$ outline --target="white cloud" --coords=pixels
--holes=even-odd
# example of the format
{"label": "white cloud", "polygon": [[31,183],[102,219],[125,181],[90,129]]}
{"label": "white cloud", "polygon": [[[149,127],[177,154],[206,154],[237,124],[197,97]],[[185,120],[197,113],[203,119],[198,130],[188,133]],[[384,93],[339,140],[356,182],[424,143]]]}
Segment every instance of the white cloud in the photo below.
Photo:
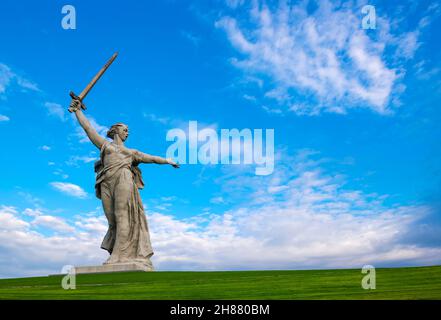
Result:
{"label": "white cloud", "polygon": [[251,95],[245,94],[243,96],[244,99],[252,102],[256,102],[256,97]]}
{"label": "white cloud", "polygon": [[170,123],[171,121],[172,120],[168,117],[162,117],[152,113],[145,113],[144,111],[143,116],[143,117],[149,119],[150,121],[157,122],[163,125],[166,125]]}
{"label": "white cloud", "polygon": [[24,191],[18,191],[17,193],[20,197],[22,199],[26,202],[32,204],[33,206],[40,207],[44,202],[44,201],[28,192]]}
{"label": "white cloud", "polygon": [[240,6],[242,6],[245,2],[245,0],[226,0],[226,2],[227,6],[228,6],[233,9],[235,9]]}
{"label": "white cloud", "polygon": [[25,90],[29,90],[39,92],[40,90],[36,84],[29,80],[17,74],[11,70],[11,68],[4,64],[0,63],[0,96],[6,93],[8,87],[14,84],[18,85],[21,89]]}
{"label": "white cloud", "polygon": [[422,212],[423,208],[401,208],[401,210],[386,211],[380,215],[361,217],[352,216],[349,212],[336,215],[316,212],[298,208],[281,208],[273,206],[265,206],[257,212],[251,210],[243,209],[219,215],[212,215],[207,226],[191,224],[160,214],[152,214],[150,221],[153,245],[156,253],[155,260],[158,269],[189,269],[204,270],[249,269],[343,268],[360,267],[365,264],[384,265],[415,264],[428,262],[439,263],[440,248],[421,247],[396,243],[399,234],[409,229],[414,221],[413,215]]}
{"label": "white cloud", "polygon": [[98,234],[105,234],[107,230],[107,221],[103,213],[100,217],[94,216],[87,217],[81,216],[76,216],[77,220],[75,223],[76,226],[86,231]]}
{"label": "white cloud", "polygon": [[9,85],[14,76],[14,74],[10,69],[9,67],[5,65],[0,63],[0,94],[1,94],[5,93],[6,89]]}
{"label": "white cloud", "polygon": [[66,120],[65,113],[64,109],[60,104],[51,102],[45,102],[44,105],[48,112],[48,114],[54,116],[58,118],[62,121],[64,121]]}
{"label": "white cloud", "polygon": [[40,91],[37,84],[32,82],[29,80],[25,79],[21,77],[17,77],[17,84],[21,87],[25,89],[28,89],[32,91]]}
{"label": "white cloud", "polygon": [[85,164],[90,163],[97,160],[98,159],[97,156],[90,154],[92,155],[86,156],[71,156],[66,162],[67,165],[72,166],[78,166],[78,162],[87,163]]}
{"label": "white cloud", "polygon": [[341,175],[328,175],[319,166],[323,159],[314,160],[315,153],[305,150],[292,157],[284,155],[285,161],[279,164],[275,173],[268,177],[233,175],[214,181],[223,186],[225,193],[232,202],[240,199],[235,208],[219,214],[204,214],[181,220],[159,213],[150,213],[153,246],[156,252],[154,261],[159,269],[193,269],[202,270],[235,269],[358,268],[366,264],[396,266],[403,265],[436,264],[441,262],[441,248],[434,246],[426,246],[406,240],[418,222],[433,210],[425,205],[384,205],[385,195],[366,194],[361,191],[344,188],[345,181]]}
{"label": "white cloud", "polygon": [[217,204],[223,204],[225,203],[225,199],[221,196],[216,196],[218,197],[214,197],[210,199],[210,203]]}
{"label": "white cloud", "polygon": [[268,192],[272,194],[273,193],[278,193],[285,190],[289,188],[289,186],[285,185],[279,186],[275,185],[277,186],[269,186],[267,190]]}
{"label": "white cloud", "polygon": [[26,208],[23,212],[24,215],[32,217],[37,217],[43,215],[43,212],[39,209]]}
{"label": "white cloud", "polygon": [[181,30],[181,35],[188,40],[195,46],[197,47],[199,44],[201,40],[201,38],[190,32],[183,30]]}
{"label": "white cloud", "polygon": [[419,33],[419,31],[413,31],[415,32],[410,32],[405,34],[401,36],[398,42],[399,42],[397,53],[398,54],[407,59],[409,59],[413,58],[416,51],[420,44],[418,41]]}
{"label": "white cloud", "polygon": [[[37,215],[33,223],[25,222],[26,214],[21,215],[14,208],[2,206],[0,212],[0,277],[38,276],[59,273],[64,265],[91,265],[101,263],[106,259],[107,254],[98,247],[104,234],[97,232],[89,232],[80,228],[75,229],[58,217]],[[38,227],[48,227],[62,234],[47,235],[38,231]]]}
{"label": "white cloud", "polygon": [[[212,270],[257,269],[344,268],[359,268],[367,263],[377,266],[428,265],[441,263],[441,248],[437,245],[425,243],[423,234],[414,239],[412,231],[419,228],[421,219],[430,214],[432,208],[424,205],[385,204],[384,200],[387,195],[369,194],[345,187],[345,178],[338,174],[329,174],[321,167],[325,160],[312,150],[302,150],[294,155],[277,155],[282,158],[272,176],[255,176],[253,172],[229,175],[212,181],[222,186],[224,195],[216,197],[228,197],[228,203],[235,203],[228,211],[218,213],[204,212],[179,219],[169,214],[160,213],[147,209],[148,220],[154,252],[153,261],[157,270]],[[101,264],[107,257],[106,252],[98,248],[107,229],[107,220],[100,210],[75,216],[70,223],[58,217],[51,216],[38,209],[27,209],[20,213],[15,207],[1,206],[0,213],[0,276],[42,275],[59,272],[64,264],[91,265]],[[50,228],[60,234],[50,235],[40,233],[38,227]],[[159,201],[174,201],[175,197],[162,197]]]}
{"label": "white cloud", "polygon": [[3,115],[0,114],[0,122],[5,122],[10,120],[11,119],[7,116]]}
{"label": "white cloud", "polygon": [[17,210],[13,207],[7,206],[2,205],[0,208],[0,222],[1,230],[7,232],[13,230],[22,231],[20,230],[25,230],[29,225],[28,223],[22,220],[17,216],[18,214]]}
{"label": "white cloud", "polygon": [[69,177],[69,175],[65,173],[64,172],[62,169],[55,169],[57,170],[53,171],[53,174],[59,176],[60,176],[64,179],[70,178]]}
{"label": "white cloud", "polygon": [[51,147],[46,145],[44,145],[40,147],[42,150],[46,151],[50,151],[51,149]]}
{"label": "white cloud", "polygon": [[[233,64],[245,71],[245,75],[264,75],[273,80],[273,88],[268,90],[262,99],[273,99],[288,110],[301,114],[317,114],[323,111],[345,113],[347,109],[364,107],[381,114],[392,112],[391,100],[393,96],[403,90],[403,86],[400,82],[403,75],[403,63],[408,59],[412,58],[419,45],[418,40],[419,30],[392,34],[391,22],[377,13],[377,24],[382,28],[372,36],[361,28],[360,8],[351,2],[343,4],[335,4],[329,1],[319,1],[315,11],[308,11],[307,2],[301,2],[291,6],[283,2],[275,10],[264,3],[255,0],[249,12],[249,17],[238,17],[224,16],[216,22],[216,26],[225,30],[232,45],[243,54],[243,58],[233,58]],[[301,104],[297,103],[299,96],[307,97],[311,102]],[[392,51],[393,63],[385,58],[386,50]]]}
{"label": "white cloud", "polygon": [[58,232],[65,233],[71,233],[75,231],[74,227],[70,226],[62,219],[61,218],[49,215],[37,215],[33,221],[32,220],[32,225],[34,226],[38,226],[47,228]]}
{"label": "white cloud", "polygon": [[51,182],[50,184],[56,189],[68,195],[79,198],[85,198],[87,197],[87,193],[79,186],[71,183],[59,182]]}
{"label": "white cloud", "polygon": [[283,111],[279,108],[274,108],[263,105],[262,108],[264,111],[270,114],[282,115],[283,113]]}

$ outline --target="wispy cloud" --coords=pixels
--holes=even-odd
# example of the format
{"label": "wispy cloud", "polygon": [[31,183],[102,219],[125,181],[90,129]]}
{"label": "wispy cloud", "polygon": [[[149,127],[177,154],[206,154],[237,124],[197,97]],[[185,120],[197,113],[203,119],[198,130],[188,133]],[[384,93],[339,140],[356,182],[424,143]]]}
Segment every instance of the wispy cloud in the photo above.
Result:
{"label": "wispy cloud", "polygon": [[162,116],[159,116],[153,113],[148,113],[144,112],[143,115],[143,117],[153,122],[156,122],[161,124],[164,125],[171,124],[169,123],[173,120],[171,118]]}
{"label": "wispy cloud", "polygon": [[227,7],[228,6],[234,9],[235,9],[239,6],[243,5],[245,2],[245,0],[226,0]]}
{"label": "wispy cloud", "polygon": [[11,119],[7,116],[3,115],[0,114],[0,122],[5,122],[10,120]]}
{"label": "wispy cloud", "polygon": [[20,197],[22,199],[26,202],[31,204],[38,208],[39,207],[45,202],[41,199],[37,197],[26,191],[19,190],[17,193]]}
{"label": "wispy cloud", "polygon": [[69,177],[69,175],[65,173],[62,169],[57,169],[53,171],[53,174],[59,176],[64,179],[70,178]]}
{"label": "wispy cloud", "polygon": [[41,91],[36,83],[32,82],[31,81],[21,77],[17,77],[17,84],[22,88],[37,92]]}
{"label": "wispy cloud", "polygon": [[79,186],[71,183],[61,182],[51,182],[50,185],[59,191],[68,195],[79,198],[85,198],[87,197],[87,193]]}
{"label": "wispy cloud", "polygon": [[[369,34],[361,28],[360,7],[349,2],[342,5],[326,1],[318,1],[316,10],[312,10],[305,1],[291,6],[284,1],[275,9],[261,1],[254,1],[248,16],[224,16],[216,22],[216,26],[225,30],[232,45],[243,54],[242,58],[232,58],[233,64],[243,70],[248,75],[269,77],[272,81],[272,88],[267,88],[263,99],[272,99],[285,108],[298,114],[317,114],[323,111],[339,113],[345,113],[351,108],[368,108],[380,114],[390,113],[393,109],[391,102],[393,96],[403,90],[401,80],[405,70],[404,65],[406,60],[412,58],[419,45],[418,41],[419,29],[407,32],[394,30],[392,22],[377,13],[378,30],[374,30]],[[300,104],[296,103],[299,96],[306,97],[311,102]],[[234,6],[241,5],[239,1],[233,1]],[[386,58],[386,49],[388,54],[393,59]]]}
{"label": "wispy cloud", "polygon": [[214,197],[210,199],[210,203],[217,204],[223,204],[225,203],[225,199],[221,196],[217,196],[215,197]]}
{"label": "wispy cloud", "polygon": [[198,47],[201,40],[201,38],[192,33],[188,31],[182,30],[181,33],[182,36],[188,40],[195,46]]}
{"label": "wispy cloud", "polygon": [[81,156],[75,155],[77,156],[71,156],[66,162],[67,165],[70,166],[78,166],[78,162],[87,163],[85,164],[90,163],[98,159],[96,155],[95,154],[91,154],[89,155]]}
{"label": "wispy cloud", "polygon": [[64,109],[60,104],[52,102],[45,102],[44,105],[49,115],[56,117],[62,121],[66,121],[66,118]]}
{"label": "wispy cloud", "polygon": [[12,85],[16,85],[23,90],[28,90],[38,92],[40,91],[37,84],[12,71],[10,67],[0,62],[0,96],[4,95],[9,87]]}
{"label": "wispy cloud", "polygon": [[14,74],[10,69],[9,67],[3,64],[0,64],[0,94],[2,94],[6,92],[6,89],[9,85],[14,76]]}

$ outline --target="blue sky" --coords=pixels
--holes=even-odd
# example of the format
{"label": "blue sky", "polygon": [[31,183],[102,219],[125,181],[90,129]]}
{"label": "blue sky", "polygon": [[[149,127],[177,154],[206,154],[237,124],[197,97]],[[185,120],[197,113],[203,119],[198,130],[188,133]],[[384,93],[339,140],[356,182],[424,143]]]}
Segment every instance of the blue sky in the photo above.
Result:
{"label": "blue sky", "polygon": [[[87,113],[101,134],[113,123],[126,122],[131,130],[127,146],[163,157],[170,143],[165,139],[168,129],[188,127],[188,120],[213,129],[275,129],[275,171],[269,176],[255,176],[253,165],[184,165],[177,171],[168,166],[142,165],[146,188],[141,192],[151,230],[157,270],[205,270],[331,268],[440,264],[441,260],[440,151],[441,89],[440,54],[441,7],[438,1],[400,2],[273,2],[230,0],[141,2],[132,0],[104,5],[87,1],[71,1],[77,15],[75,31],[61,28],[63,1],[1,1],[0,15],[0,127],[5,134],[0,161],[0,277],[53,274],[66,265],[101,264],[107,254],[98,247],[106,227],[99,200],[94,197],[93,162],[98,154],[67,110],[70,89],[78,94],[115,50],[120,55],[86,99]],[[374,31],[361,29],[362,7],[366,4],[375,5],[377,19]]]}

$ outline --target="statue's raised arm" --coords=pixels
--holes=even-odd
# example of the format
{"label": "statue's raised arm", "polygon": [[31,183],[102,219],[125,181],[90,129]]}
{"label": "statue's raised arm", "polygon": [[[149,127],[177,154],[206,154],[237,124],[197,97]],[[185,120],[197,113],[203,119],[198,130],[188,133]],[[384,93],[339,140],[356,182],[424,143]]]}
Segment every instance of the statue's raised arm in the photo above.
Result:
{"label": "statue's raised arm", "polygon": [[86,133],[92,143],[99,149],[102,147],[106,140],[101,136],[98,133],[93,127],[88,120],[81,110],[81,106],[82,102],[81,101],[76,99],[72,99],[69,109],[75,112],[76,117],[79,123]]}

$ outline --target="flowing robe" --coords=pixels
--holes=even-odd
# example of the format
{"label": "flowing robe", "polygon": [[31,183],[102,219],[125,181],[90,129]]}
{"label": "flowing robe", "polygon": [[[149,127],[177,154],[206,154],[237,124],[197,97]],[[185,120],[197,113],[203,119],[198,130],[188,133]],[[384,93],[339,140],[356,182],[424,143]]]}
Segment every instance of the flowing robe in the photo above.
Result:
{"label": "flowing robe", "polygon": [[111,142],[107,142],[102,145],[100,156],[100,160],[95,164],[96,178],[96,196],[102,200],[104,211],[109,223],[109,228],[100,247],[107,250],[111,255],[105,264],[136,262],[152,268],[150,258],[153,254],[150,238],[149,230],[143,206],[138,189],[142,189],[144,185],[142,179],[140,170],[138,167],[140,160],[138,151],[119,146]]}

